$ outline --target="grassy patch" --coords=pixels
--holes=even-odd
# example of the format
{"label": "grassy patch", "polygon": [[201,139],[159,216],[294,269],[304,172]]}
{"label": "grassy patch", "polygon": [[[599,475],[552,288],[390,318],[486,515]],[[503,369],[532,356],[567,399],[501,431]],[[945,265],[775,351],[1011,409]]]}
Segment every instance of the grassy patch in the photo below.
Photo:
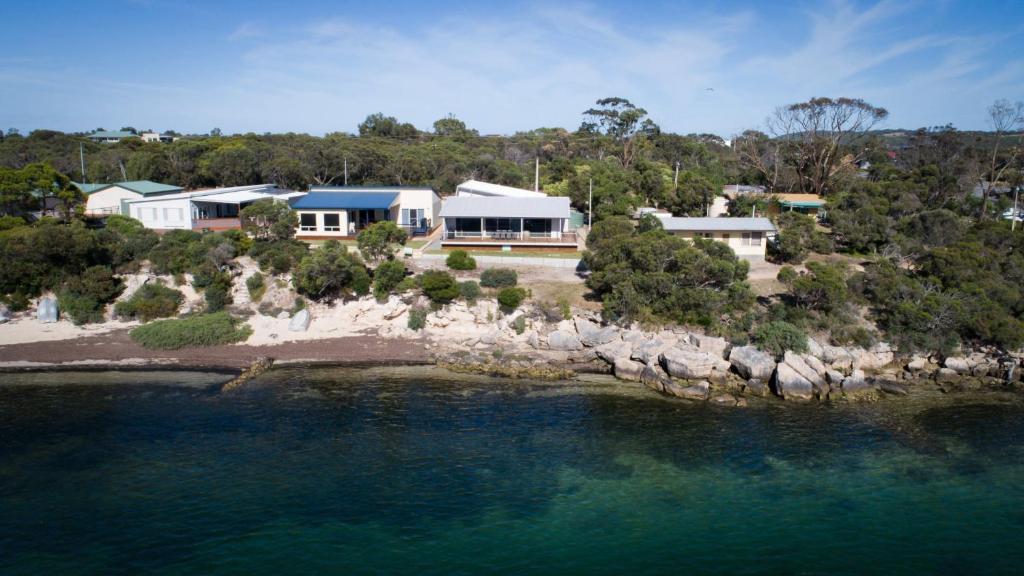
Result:
{"label": "grassy patch", "polygon": [[133,339],[144,347],[152,349],[178,349],[191,346],[209,346],[234,343],[247,339],[253,331],[249,326],[232,317],[226,311],[217,313],[178,319],[158,320],[136,328],[130,334]]}

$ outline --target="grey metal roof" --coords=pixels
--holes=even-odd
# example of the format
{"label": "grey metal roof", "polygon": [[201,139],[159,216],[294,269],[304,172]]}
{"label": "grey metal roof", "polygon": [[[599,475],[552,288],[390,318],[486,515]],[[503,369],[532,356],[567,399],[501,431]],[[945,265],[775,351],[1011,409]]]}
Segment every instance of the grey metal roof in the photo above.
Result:
{"label": "grey metal roof", "polygon": [[530,218],[569,218],[570,200],[566,197],[520,198],[506,197],[483,197],[463,196],[446,198],[439,216],[444,217],[507,217]]}
{"label": "grey metal roof", "polygon": [[768,218],[756,217],[667,217],[660,219],[664,229],[671,232],[676,231],[710,232],[719,231],[725,232],[736,231],[755,231],[772,232],[777,229]]}

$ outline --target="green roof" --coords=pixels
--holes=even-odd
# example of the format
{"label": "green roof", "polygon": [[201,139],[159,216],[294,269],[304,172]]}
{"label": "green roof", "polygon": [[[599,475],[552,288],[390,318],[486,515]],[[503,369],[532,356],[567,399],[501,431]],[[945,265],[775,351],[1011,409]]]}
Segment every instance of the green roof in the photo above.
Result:
{"label": "green roof", "polygon": [[810,208],[820,208],[825,205],[825,201],[821,200],[815,201],[792,201],[782,200],[778,203],[785,207]]}
{"label": "green roof", "polygon": [[74,185],[79,188],[82,192],[86,194],[90,194],[97,191],[105,188],[109,186],[108,184],[91,184],[87,183],[73,182]]}
{"label": "green roof", "polygon": [[125,131],[97,131],[87,136],[90,138],[127,138],[137,136],[131,132]]}
{"label": "green roof", "polygon": [[177,186],[144,180],[139,181],[132,181],[118,182],[107,184],[89,184],[75,183],[84,193],[91,194],[112,186],[118,186],[145,196],[173,193],[182,192],[183,188]]}

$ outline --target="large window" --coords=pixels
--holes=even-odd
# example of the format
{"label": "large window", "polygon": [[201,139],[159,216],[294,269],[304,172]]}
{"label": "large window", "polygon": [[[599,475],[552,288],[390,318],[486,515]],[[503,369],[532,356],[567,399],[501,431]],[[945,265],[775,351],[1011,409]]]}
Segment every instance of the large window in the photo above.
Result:
{"label": "large window", "polygon": [[315,213],[300,213],[300,231],[317,231],[317,219]]}
{"label": "large window", "polygon": [[742,244],[745,246],[761,246],[762,242],[762,232],[743,232],[742,235]]}
{"label": "large window", "polygon": [[164,220],[168,222],[180,222],[182,219],[182,208],[164,208]]}
{"label": "large window", "polygon": [[326,213],[323,215],[324,225],[324,231],[337,232],[341,230],[340,223],[340,215],[336,213]]}

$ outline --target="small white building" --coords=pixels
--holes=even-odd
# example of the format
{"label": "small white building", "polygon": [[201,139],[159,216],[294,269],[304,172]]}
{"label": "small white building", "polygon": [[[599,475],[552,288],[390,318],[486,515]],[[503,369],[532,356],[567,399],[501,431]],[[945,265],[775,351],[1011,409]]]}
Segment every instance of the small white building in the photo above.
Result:
{"label": "small white building", "polygon": [[130,181],[107,184],[85,184],[75,183],[87,196],[85,215],[92,217],[103,217],[115,214],[125,214],[125,202],[150,197],[179,193],[183,191],[182,187],[145,180],[140,181]]}
{"label": "small white building", "polygon": [[199,190],[144,198],[125,202],[128,215],[139,220],[146,228],[161,230],[181,229],[203,231],[216,231],[240,229],[241,225],[239,217],[240,210],[255,201],[269,198],[280,201],[289,201],[306,193],[280,189],[272,184],[255,185]]}
{"label": "small white building", "polygon": [[143,141],[148,143],[157,142],[169,143],[178,139],[177,137],[167,134],[152,132],[145,132],[139,135]]}
{"label": "small white building", "polygon": [[457,196],[446,199],[441,212],[443,222],[442,247],[474,246],[481,247],[499,247],[510,250],[515,246],[577,248],[576,233],[570,231],[570,200],[566,197],[548,197],[530,198],[508,197]]}
{"label": "small white building", "polygon": [[526,198],[542,198],[547,197],[546,193],[507,186],[489,183],[473,180],[469,180],[462,183],[457,186],[455,196],[460,197],[466,196],[477,197],[503,197]]}
{"label": "small white building", "polygon": [[665,217],[660,220],[665,231],[689,239],[700,237],[720,241],[728,245],[738,256],[750,259],[765,259],[767,243],[776,233],[776,228],[768,218],[756,217]]}
{"label": "small white building", "polygon": [[381,221],[392,221],[412,236],[429,234],[436,227],[442,202],[437,193],[430,187],[397,187],[319,186],[310,188],[309,193],[292,203],[292,208],[298,213],[299,225],[295,238],[306,240],[353,237],[370,224]]}

